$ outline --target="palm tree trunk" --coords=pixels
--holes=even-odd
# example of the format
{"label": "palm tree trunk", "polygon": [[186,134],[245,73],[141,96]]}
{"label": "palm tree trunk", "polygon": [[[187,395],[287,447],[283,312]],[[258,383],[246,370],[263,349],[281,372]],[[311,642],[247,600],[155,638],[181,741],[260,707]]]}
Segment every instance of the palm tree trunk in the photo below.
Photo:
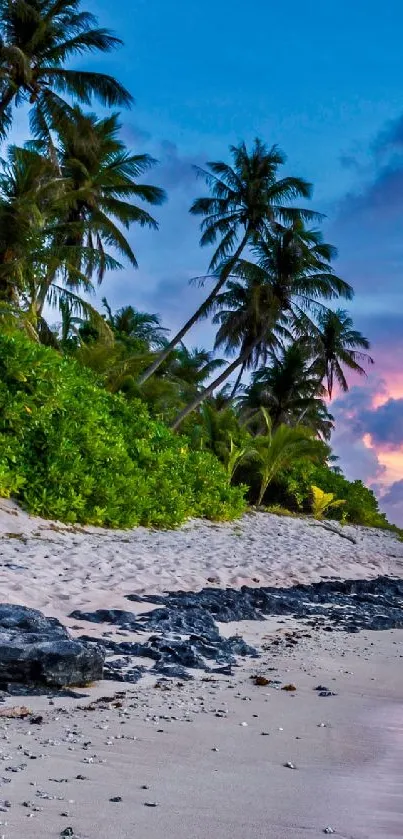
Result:
{"label": "palm tree trunk", "polygon": [[193,401],[180,412],[171,426],[171,430],[177,430],[184,418],[194,411],[204,400],[210,396],[212,392],[224,382],[238,367],[246,362],[257,345],[262,339],[262,334],[243,351],[239,357],[233,362],[204,390],[195,397]]}
{"label": "palm tree trunk", "polygon": [[230,396],[230,400],[232,400],[235,396],[240,384],[245,368],[245,364],[242,364],[241,369],[238,376]]}
{"label": "palm tree trunk", "polygon": [[185,324],[163,351],[159,354],[155,360],[140,376],[137,381],[137,385],[141,386],[151,377],[176,347],[191,328],[201,317],[209,307],[225,284],[247,243],[249,236],[249,230],[248,228],[238,248],[221,273],[218,281],[212,291],[189,320]]}

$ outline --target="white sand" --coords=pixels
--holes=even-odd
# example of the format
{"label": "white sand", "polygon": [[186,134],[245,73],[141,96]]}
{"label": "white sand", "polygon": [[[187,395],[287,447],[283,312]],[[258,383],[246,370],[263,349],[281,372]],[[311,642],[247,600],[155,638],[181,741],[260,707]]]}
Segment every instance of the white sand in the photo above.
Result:
{"label": "white sand", "polygon": [[215,524],[196,520],[175,531],[154,531],[140,528],[130,531],[110,531],[93,528],[71,528],[29,516],[12,502],[2,500],[0,504],[0,601],[32,606],[63,619],[74,609],[128,608],[123,595],[130,593],[153,593],[165,590],[196,590],[209,585],[238,587],[244,584],[285,586],[318,581],[325,578],[366,578],[386,574],[403,577],[403,543],[388,532],[349,526],[321,524],[309,519],[290,518],[260,513],[247,515],[232,524]]}
{"label": "white sand", "polygon": [[[272,647],[256,662],[247,659],[232,678],[221,676],[212,682],[200,673],[195,681],[158,690],[151,674],[135,687],[107,682],[91,689],[89,699],[76,700],[18,697],[7,700],[7,705],[23,704],[44,715],[43,724],[0,719],[0,837],[11,839],[56,839],[70,825],[79,839],[273,839],[315,839],[330,825],[339,839],[399,839],[402,835],[402,788],[403,766],[402,729],[402,630],[379,633],[311,633],[291,649]],[[332,577],[369,578],[383,573],[403,577],[403,543],[390,534],[361,528],[320,525],[312,521],[256,513],[227,526],[194,521],[176,532],[155,532],[140,528],[129,532],[69,528],[30,517],[8,501],[0,501],[0,601],[36,607],[71,624],[67,617],[73,608],[131,608],[123,595],[172,589],[198,589],[207,585],[238,586],[244,583],[286,585]],[[273,618],[263,623],[247,622],[220,627],[225,634],[237,631],[256,646],[283,634],[294,621]],[[253,685],[249,677],[254,672],[298,686],[295,694]],[[99,696],[128,689],[118,706],[106,703],[90,711],[83,708]],[[321,699],[313,688],[321,682],[338,695]],[[100,636],[103,626],[95,626],[94,632]],[[283,766],[290,760],[297,770]]]}
{"label": "white sand", "polygon": [[[164,691],[155,689],[155,682],[135,686],[104,684],[80,701],[28,697],[8,700],[8,705],[22,702],[45,717],[41,726],[28,721],[0,721],[0,800],[8,800],[7,812],[0,812],[0,834],[7,839],[57,839],[69,825],[78,839],[292,839],[319,839],[328,825],[340,839],[402,839],[402,709],[397,700],[401,691],[401,647],[403,631],[395,631],[354,635],[318,633],[277,657],[268,652],[257,662],[248,662],[233,676],[176,685],[172,680]],[[248,677],[255,672],[297,687],[295,694],[271,687],[256,687]],[[85,711],[97,697],[127,688],[126,696],[116,704],[106,702]],[[336,696],[321,699],[314,689],[319,683],[329,685]],[[266,625],[255,624],[251,640],[258,643],[267,630]],[[297,769],[284,767],[289,760]]]}

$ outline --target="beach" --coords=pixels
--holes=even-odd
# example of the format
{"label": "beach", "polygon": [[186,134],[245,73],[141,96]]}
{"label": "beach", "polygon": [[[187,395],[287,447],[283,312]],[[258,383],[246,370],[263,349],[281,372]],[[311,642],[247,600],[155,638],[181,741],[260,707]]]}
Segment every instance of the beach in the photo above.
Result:
{"label": "beach", "polygon": [[[27,713],[24,719],[1,718],[0,833],[7,839],[47,839],[69,835],[80,839],[189,838],[245,839],[299,839],[333,833],[346,839],[396,839],[402,835],[403,719],[403,629],[346,631],[315,616],[303,619],[287,612],[262,619],[217,622],[220,638],[241,637],[259,655],[241,657],[233,668],[188,669],[188,678],[169,678],[153,672],[153,662],[140,659],[146,670],[136,685],[108,680],[68,692],[5,696],[0,711],[25,705]],[[177,531],[103,531],[92,528],[72,528],[31,518],[10,502],[1,501],[0,601],[37,608],[68,626],[74,636],[132,642],[140,636],[125,626],[68,617],[72,611],[121,610],[147,614],[155,606],[141,598],[165,592],[212,590],[305,585],[351,579],[403,578],[403,544],[390,533],[256,513],[231,524],[192,522]]]}

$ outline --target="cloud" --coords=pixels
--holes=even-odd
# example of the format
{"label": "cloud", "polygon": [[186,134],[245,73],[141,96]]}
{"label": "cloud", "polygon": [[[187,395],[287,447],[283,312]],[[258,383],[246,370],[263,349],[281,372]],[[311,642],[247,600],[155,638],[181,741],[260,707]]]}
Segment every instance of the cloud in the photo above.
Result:
{"label": "cloud", "polygon": [[205,163],[205,155],[184,155],[179,153],[177,145],[167,140],[163,140],[160,144],[160,150],[157,154],[160,164],[158,173],[163,186],[168,189],[191,189],[194,194],[196,190],[196,177],[195,166],[203,166]]}
{"label": "cloud", "polygon": [[403,115],[400,115],[397,119],[389,121],[383,129],[378,133],[373,142],[371,148],[372,151],[375,156],[382,156],[384,153],[389,151],[403,148]]}
{"label": "cloud", "polygon": [[385,468],[379,461],[376,450],[366,445],[365,438],[368,431],[365,420],[366,415],[371,414],[373,402],[378,393],[383,390],[383,381],[375,380],[363,386],[355,386],[346,394],[335,400],[331,407],[331,411],[335,418],[335,431],[332,438],[332,446],[340,460],[345,476],[351,480],[359,478],[369,485],[373,486],[382,479],[385,473]]}
{"label": "cloud", "polygon": [[392,506],[403,505],[403,479],[393,483],[383,497],[383,503]]}
{"label": "cloud", "polygon": [[386,402],[375,409],[364,411],[360,418],[360,422],[366,429],[366,433],[370,433],[374,446],[381,446],[382,448],[399,449],[403,444],[403,398],[401,399],[390,399]]}
{"label": "cloud", "polygon": [[380,221],[384,224],[387,220],[403,217],[403,114],[395,120],[387,123],[370,142],[366,155],[361,162],[359,156],[347,152],[340,155],[339,160],[343,167],[356,172],[358,180],[354,187],[343,197],[338,207],[338,218],[342,222],[358,216],[367,223],[376,223]]}

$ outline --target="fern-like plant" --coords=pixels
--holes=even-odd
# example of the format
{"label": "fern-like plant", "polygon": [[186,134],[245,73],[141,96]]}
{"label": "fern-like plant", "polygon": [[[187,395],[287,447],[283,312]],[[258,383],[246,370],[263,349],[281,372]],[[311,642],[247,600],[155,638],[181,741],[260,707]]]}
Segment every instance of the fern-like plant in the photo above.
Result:
{"label": "fern-like plant", "polygon": [[344,499],[335,499],[334,493],[327,493],[325,492],[317,486],[311,485],[312,499],[312,511],[314,518],[319,520],[323,519],[326,513],[332,508],[340,507],[346,503]]}

